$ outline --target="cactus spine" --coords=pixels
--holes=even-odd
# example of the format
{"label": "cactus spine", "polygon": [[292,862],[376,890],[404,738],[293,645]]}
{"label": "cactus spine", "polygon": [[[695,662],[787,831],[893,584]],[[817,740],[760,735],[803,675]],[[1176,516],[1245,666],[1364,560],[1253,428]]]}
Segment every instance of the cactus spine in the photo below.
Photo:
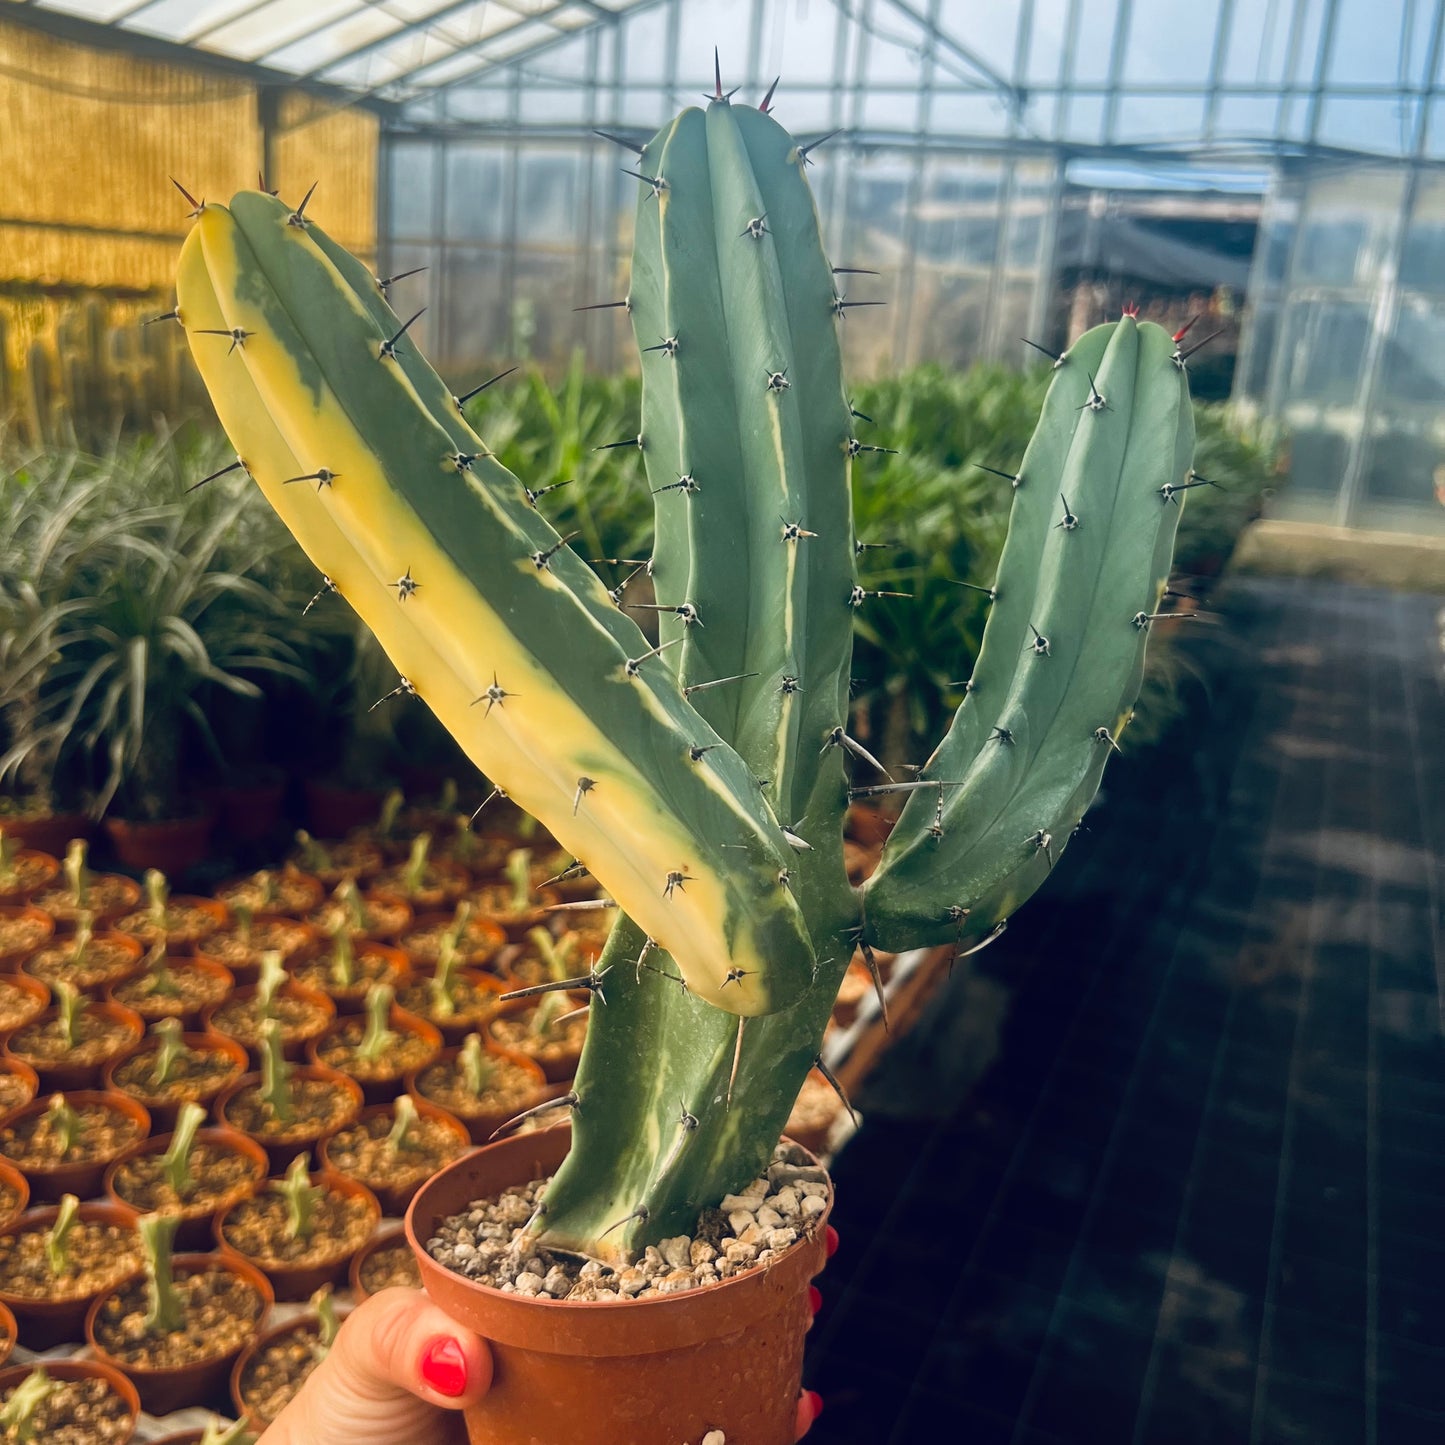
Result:
{"label": "cactus spine", "polygon": [[839,981],[859,940],[891,949],[993,936],[1051,869],[1093,794],[1137,692],[1147,635],[1164,585],[1194,442],[1183,361],[1160,328],[1127,317],[1089,333],[1059,359],[1038,430],[1016,474],[1010,529],[974,681],[947,735],[918,776],[880,867],[863,890],[848,885],[840,840],[850,795],[896,787],[846,731],[852,617],[873,596],[855,572],[850,470],[879,448],[856,438],[835,331],[843,310],[804,173],[807,152],[766,113],[728,103],[720,91],[705,111],[687,110],[644,147],[629,308],[643,355],[642,448],[655,503],[654,581],[661,640],[652,648],[629,618],[624,588],[609,594],[534,509],[535,495],[492,460],[371,279],[309,220],[297,225],[280,203],[251,193],[202,209],[182,255],[179,301],[199,365],[246,466],[324,572],[372,626],[402,673],[490,777],[585,863],[623,910],[586,983],[599,996],[573,1095],[573,1146],[534,1225],[549,1242],[615,1260],[693,1226],[697,1212],[760,1171],[819,1047]]}

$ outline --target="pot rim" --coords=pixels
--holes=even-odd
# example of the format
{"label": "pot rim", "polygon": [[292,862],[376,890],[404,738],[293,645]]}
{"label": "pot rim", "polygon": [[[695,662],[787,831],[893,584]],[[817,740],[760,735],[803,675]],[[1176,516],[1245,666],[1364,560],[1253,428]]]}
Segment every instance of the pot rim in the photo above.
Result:
{"label": "pot rim", "polygon": [[269,1277],[305,1273],[349,1264],[350,1259],[374,1234],[383,1216],[380,1204],[374,1193],[360,1181],[329,1167],[307,1172],[309,1184],[343,1196],[360,1197],[367,1206],[371,1221],[370,1230],[361,1245],[337,1258],[319,1261],[262,1263],[258,1257],[248,1255],[225,1238],[224,1225],[230,1214],[255,1194],[233,1201],[223,1210],[216,1213],[212,1222],[212,1230],[217,1255],[242,1259]]}
{"label": "pot rim", "polygon": [[[265,1181],[269,1172],[269,1160],[264,1149],[249,1136],[228,1125],[221,1124],[202,1128],[197,1131],[194,1142],[227,1147],[247,1158],[261,1172],[247,1187],[251,1193]],[[164,1153],[173,1137],[173,1131],[138,1140],[107,1165],[102,1183],[105,1199],[135,1213],[140,1213],[139,1207],[126,1201],[115,1188],[115,1179],[121,1167],[132,1159],[146,1154]]]}
{"label": "pot rim", "polygon": [[43,1366],[54,1379],[73,1380],[95,1377],[103,1379],[124,1403],[130,1415],[131,1432],[122,1438],[121,1445],[130,1440],[134,1434],[141,1411],[141,1404],[138,1393],[132,1381],[117,1367],[104,1359],[57,1358],[53,1359],[40,1359],[24,1364],[5,1364],[0,1370],[0,1391],[21,1380],[38,1366]]}
{"label": "pot rim", "polygon": [[[149,1137],[152,1123],[150,1112],[140,1102],[113,1089],[47,1090],[43,1097],[39,1094],[28,1104],[6,1116],[3,1122],[9,1126],[31,1112],[44,1112],[56,1093],[61,1093],[72,1106],[80,1104],[98,1104],[126,1116],[141,1126],[141,1140]],[[38,1175],[43,1177],[80,1168],[102,1167],[109,1162],[96,1159],[51,1165],[21,1166],[8,1156],[0,1156],[29,1176]]]}

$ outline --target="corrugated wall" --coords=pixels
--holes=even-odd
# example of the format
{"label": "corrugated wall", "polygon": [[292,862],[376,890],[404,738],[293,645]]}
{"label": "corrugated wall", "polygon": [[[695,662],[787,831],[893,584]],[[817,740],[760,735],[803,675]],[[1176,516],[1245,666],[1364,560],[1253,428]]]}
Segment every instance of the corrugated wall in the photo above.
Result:
{"label": "corrugated wall", "polygon": [[174,325],[138,326],[143,317],[170,309],[175,255],[186,228],[185,205],[167,178],[174,176],[199,198],[222,199],[255,181],[264,162],[270,185],[296,201],[313,181],[320,181],[312,209],[334,236],[369,260],[375,251],[378,120],[373,113],[208,69],[74,44],[0,18],[0,381],[0,411],[31,440],[100,436],[118,424],[148,424],[158,412],[177,418],[206,405]]}

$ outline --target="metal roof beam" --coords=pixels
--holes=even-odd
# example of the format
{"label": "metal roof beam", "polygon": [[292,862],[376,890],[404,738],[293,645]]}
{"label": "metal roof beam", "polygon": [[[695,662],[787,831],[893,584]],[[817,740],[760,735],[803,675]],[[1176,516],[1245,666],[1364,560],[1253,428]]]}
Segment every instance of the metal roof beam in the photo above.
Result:
{"label": "metal roof beam", "polygon": [[973,69],[1015,107],[1021,106],[1023,98],[1023,90],[940,25],[918,10],[906,0],[887,0],[887,3],[917,26],[937,45],[942,46]]}

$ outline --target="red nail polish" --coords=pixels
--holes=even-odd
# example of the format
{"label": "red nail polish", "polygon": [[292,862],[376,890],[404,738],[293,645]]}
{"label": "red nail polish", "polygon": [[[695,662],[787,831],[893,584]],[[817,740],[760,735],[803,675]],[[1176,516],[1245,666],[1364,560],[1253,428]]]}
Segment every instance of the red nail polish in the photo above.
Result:
{"label": "red nail polish", "polygon": [[466,1390],[468,1373],[463,1350],[455,1339],[443,1337],[432,1342],[423,1355],[420,1368],[421,1374],[426,1383],[439,1393],[454,1398],[461,1396]]}
{"label": "red nail polish", "polygon": [[812,1416],[814,1420],[820,1417],[824,1409],[824,1402],[822,1396],[815,1391],[810,1390],[805,1392],[812,1410]]}
{"label": "red nail polish", "polygon": [[826,1257],[831,1258],[836,1252],[839,1245],[839,1234],[833,1226],[827,1225],[825,1231],[825,1245]]}
{"label": "red nail polish", "polygon": [[811,1312],[816,1315],[820,1309],[822,1304],[822,1298],[821,1291],[815,1286],[809,1285],[809,1299]]}

